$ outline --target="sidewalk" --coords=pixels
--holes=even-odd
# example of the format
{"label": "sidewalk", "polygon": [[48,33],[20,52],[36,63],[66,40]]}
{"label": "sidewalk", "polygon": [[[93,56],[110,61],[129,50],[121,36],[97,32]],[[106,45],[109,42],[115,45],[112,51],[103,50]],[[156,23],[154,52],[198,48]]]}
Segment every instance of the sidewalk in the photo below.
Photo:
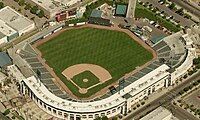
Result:
{"label": "sidewalk", "polygon": [[[178,84],[173,85],[175,86],[170,86],[166,88],[162,88],[159,90],[158,90],[152,94],[148,96],[148,99],[143,101],[146,103],[143,105],[142,105],[136,109],[135,110],[131,109],[133,110],[125,116],[123,116],[122,120],[126,120],[128,116],[139,110],[143,108],[144,107],[145,107],[150,103],[154,101],[163,95],[170,91],[176,87],[177,87],[183,83],[188,80],[192,77],[199,73],[200,71],[199,69],[197,72],[192,75],[187,77],[186,79],[182,79],[182,81],[178,80],[177,79],[178,83]],[[140,104],[138,103],[140,102],[136,103],[136,104]]]}

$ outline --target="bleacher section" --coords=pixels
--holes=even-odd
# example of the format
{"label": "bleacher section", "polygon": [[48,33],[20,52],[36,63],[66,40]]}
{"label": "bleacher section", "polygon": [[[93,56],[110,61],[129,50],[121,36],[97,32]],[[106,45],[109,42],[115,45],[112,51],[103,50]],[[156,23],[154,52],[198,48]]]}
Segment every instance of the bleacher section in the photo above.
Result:
{"label": "bleacher section", "polygon": [[178,67],[177,65],[184,59],[185,53],[184,43],[182,43],[177,37],[179,36],[178,33],[176,39],[163,39],[163,40],[159,42],[154,45],[153,44],[153,49],[157,52],[158,56],[158,59],[163,59],[165,64],[169,65],[171,68]]}
{"label": "bleacher section", "polygon": [[21,50],[19,55],[29,64],[33,71],[35,75],[37,75],[37,71],[40,71],[41,75],[40,78],[39,78],[42,83],[46,86],[48,90],[57,96],[62,98],[67,99],[69,98],[67,94],[58,87],[53,81],[54,78],[53,77],[48,71],[39,61],[37,58],[37,54],[31,46],[32,45],[26,44],[22,50]]}

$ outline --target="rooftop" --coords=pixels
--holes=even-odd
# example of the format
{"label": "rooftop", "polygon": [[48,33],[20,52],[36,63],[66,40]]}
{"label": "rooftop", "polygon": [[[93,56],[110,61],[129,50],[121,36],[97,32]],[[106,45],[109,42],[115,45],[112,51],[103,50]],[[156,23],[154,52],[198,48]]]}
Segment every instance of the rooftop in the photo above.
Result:
{"label": "rooftop", "polygon": [[[7,36],[9,36],[15,34],[17,31],[16,31],[5,23],[4,21],[1,20],[1,18],[0,18],[0,31],[3,34]],[[1,36],[1,35],[0,35]],[[1,38],[1,37],[0,38]]]}
{"label": "rooftop", "polygon": [[148,114],[139,120],[178,120],[178,119],[174,117],[170,111],[162,107],[158,107],[158,108]]}
{"label": "rooftop", "polygon": [[59,7],[59,3],[58,2],[54,2],[50,0],[31,0],[34,2],[39,5],[46,10],[50,12],[54,12],[59,10],[58,5]]}
{"label": "rooftop", "polygon": [[174,50],[175,54],[181,54],[185,52],[185,46],[184,48],[185,44],[184,46],[183,42],[181,42],[181,39],[180,41],[182,34],[183,36],[182,32],[178,32],[174,34],[164,38],[163,40],[165,41],[172,50]]}
{"label": "rooftop", "polygon": [[3,67],[7,65],[12,64],[11,58],[10,58],[6,52],[0,52],[0,67]]}
{"label": "rooftop", "polygon": [[0,10],[0,17],[1,15],[0,19],[6,23],[8,25],[14,29],[18,31],[20,31],[26,28],[32,24],[35,24],[32,21],[25,17],[20,14],[10,7],[8,6],[5,7]]}
{"label": "rooftop", "polygon": [[96,17],[101,18],[101,16],[103,12],[99,10],[94,9],[91,14],[90,17]]}
{"label": "rooftop", "polygon": [[127,9],[127,5],[117,5],[116,11],[116,15],[126,15]]}

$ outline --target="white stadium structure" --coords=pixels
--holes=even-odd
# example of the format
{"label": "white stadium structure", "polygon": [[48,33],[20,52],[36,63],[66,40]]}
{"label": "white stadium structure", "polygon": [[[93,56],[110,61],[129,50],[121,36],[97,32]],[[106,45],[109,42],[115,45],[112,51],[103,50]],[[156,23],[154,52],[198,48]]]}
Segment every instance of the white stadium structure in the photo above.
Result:
{"label": "white stadium structure", "polygon": [[[13,57],[13,53],[9,53],[15,62],[13,66],[8,66],[9,73],[16,77],[17,80],[19,80],[21,85],[20,88],[21,93],[25,95],[29,95],[32,100],[42,109],[48,113],[58,118],[69,120],[92,120],[99,116],[103,116],[112,117],[121,114],[125,114],[132,109],[132,105],[143,99],[149,95],[162,88],[170,86],[175,83],[175,81],[179,79],[186,74],[189,69],[193,66],[193,59],[197,56],[195,47],[200,44],[200,32],[198,26],[195,26],[190,29],[176,33],[170,36],[166,37],[162,40],[151,47],[157,52],[157,59],[154,59],[151,64],[144,68],[138,71],[126,79],[123,85],[123,89],[120,89],[120,86],[116,87],[116,92],[112,94],[110,91],[99,97],[91,100],[81,100],[70,97],[67,93],[60,90],[58,86],[53,82],[54,79],[46,69],[37,59],[37,54],[29,43],[19,50],[18,49],[16,55],[17,56]],[[35,74],[38,68],[42,73],[40,78]]]}

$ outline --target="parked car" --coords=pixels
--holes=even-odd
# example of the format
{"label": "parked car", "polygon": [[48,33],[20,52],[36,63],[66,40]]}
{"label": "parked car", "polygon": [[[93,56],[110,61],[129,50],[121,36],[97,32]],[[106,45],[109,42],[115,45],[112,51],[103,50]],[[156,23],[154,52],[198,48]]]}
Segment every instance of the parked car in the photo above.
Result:
{"label": "parked car", "polygon": [[155,22],[156,21],[150,21],[150,23],[152,26]]}

